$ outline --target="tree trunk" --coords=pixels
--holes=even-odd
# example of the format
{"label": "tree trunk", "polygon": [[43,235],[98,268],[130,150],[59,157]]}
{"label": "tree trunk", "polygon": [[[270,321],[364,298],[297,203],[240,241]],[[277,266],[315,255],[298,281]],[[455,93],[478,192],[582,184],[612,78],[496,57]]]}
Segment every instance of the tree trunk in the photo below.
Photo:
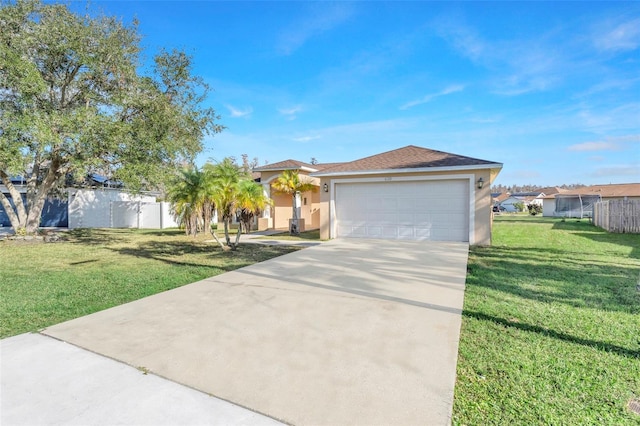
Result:
{"label": "tree trunk", "polygon": [[297,193],[294,192],[294,193],[292,197],[292,203],[293,209],[292,214],[292,218],[289,230],[290,231],[290,235],[294,236],[299,234],[298,220],[297,213]]}
{"label": "tree trunk", "polygon": [[242,222],[239,222],[238,224],[238,228],[236,236],[235,241],[233,248],[235,250],[239,244],[240,239],[242,232]]}
{"label": "tree trunk", "polygon": [[14,230],[15,233],[17,230],[24,227],[15,211],[13,206],[11,204],[8,199],[4,194],[0,192],[0,203],[4,209],[8,216],[11,224],[11,226]]}
{"label": "tree trunk", "polygon": [[224,218],[223,219],[224,227],[225,239],[227,246],[231,246],[231,240],[230,242],[229,232],[230,218],[226,217]]}
{"label": "tree trunk", "polygon": [[28,236],[36,233],[39,227],[42,212],[46,198],[50,191],[54,186],[60,171],[60,162],[58,156],[53,156],[46,175],[41,184],[37,187],[37,178],[32,177],[28,180],[27,187],[27,194],[28,200],[27,207],[26,232]]}
{"label": "tree trunk", "polygon": [[215,231],[210,226],[209,229],[210,232],[215,241],[219,244],[222,249],[224,249],[224,245],[219,239],[217,236]]}
{"label": "tree trunk", "polygon": [[15,232],[22,228],[26,228],[27,214],[21,195],[12,183],[9,176],[4,171],[0,170],[0,178],[7,189],[14,203],[13,207],[8,199],[4,194],[0,192],[0,201],[9,218],[11,225]]}

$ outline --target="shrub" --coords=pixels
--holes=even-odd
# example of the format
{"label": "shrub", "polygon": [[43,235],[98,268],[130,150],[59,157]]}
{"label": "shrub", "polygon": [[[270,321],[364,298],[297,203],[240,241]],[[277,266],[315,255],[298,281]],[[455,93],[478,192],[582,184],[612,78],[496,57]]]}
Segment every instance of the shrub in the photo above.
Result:
{"label": "shrub", "polygon": [[542,206],[541,206],[538,204],[531,204],[527,206],[530,215],[534,216],[538,214],[542,214]]}

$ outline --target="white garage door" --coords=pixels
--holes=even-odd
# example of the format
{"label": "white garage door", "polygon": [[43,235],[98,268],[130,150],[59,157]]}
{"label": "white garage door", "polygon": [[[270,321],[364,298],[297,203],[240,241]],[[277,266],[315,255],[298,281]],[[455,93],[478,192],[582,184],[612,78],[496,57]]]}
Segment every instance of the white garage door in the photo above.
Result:
{"label": "white garage door", "polygon": [[375,182],[361,183],[336,183],[335,190],[336,233],[338,237],[372,238],[447,241],[469,241],[469,180],[439,180],[430,181]]}

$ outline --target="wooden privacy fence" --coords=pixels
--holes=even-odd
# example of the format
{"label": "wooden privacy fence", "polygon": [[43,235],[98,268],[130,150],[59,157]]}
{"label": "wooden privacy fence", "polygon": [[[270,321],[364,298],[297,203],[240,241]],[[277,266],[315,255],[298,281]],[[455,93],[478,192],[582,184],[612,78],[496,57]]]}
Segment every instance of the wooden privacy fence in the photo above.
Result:
{"label": "wooden privacy fence", "polygon": [[610,200],[598,202],[594,204],[593,219],[594,224],[610,232],[619,233],[640,233],[640,200]]}

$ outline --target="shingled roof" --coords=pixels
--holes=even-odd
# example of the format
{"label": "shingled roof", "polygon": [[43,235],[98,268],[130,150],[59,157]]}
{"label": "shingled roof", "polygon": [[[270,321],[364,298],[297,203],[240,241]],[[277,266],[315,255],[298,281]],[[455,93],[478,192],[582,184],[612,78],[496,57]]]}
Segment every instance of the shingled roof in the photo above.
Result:
{"label": "shingled roof", "polygon": [[339,162],[329,163],[322,163],[312,164],[290,159],[278,162],[269,164],[252,169],[255,172],[267,171],[280,170],[294,170],[305,169],[308,171],[321,171],[327,168],[333,167],[344,163]]}
{"label": "shingled roof", "polygon": [[319,168],[311,164],[291,159],[286,160],[275,163],[267,164],[263,166],[252,169],[256,172],[264,171],[279,170],[286,170],[293,169],[291,170],[305,169],[309,169],[309,171],[315,171]]}
{"label": "shingled roof", "polygon": [[315,173],[312,175],[325,175],[338,174],[344,172],[367,172],[387,170],[408,169],[445,168],[450,167],[473,166],[487,166],[494,165],[501,166],[500,163],[464,156],[411,145],[405,147],[364,158],[350,162],[342,163]]}
{"label": "shingled roof", "polygon": [[564,196],[591,195],[599,195],[602,197],[640,197],[640,183],[625,183],[623,184],[615,184],[595,185],[564,191],[558,194],[552,194],[543,198],[548,199],[552,199],[556,197],[556,195]]}

